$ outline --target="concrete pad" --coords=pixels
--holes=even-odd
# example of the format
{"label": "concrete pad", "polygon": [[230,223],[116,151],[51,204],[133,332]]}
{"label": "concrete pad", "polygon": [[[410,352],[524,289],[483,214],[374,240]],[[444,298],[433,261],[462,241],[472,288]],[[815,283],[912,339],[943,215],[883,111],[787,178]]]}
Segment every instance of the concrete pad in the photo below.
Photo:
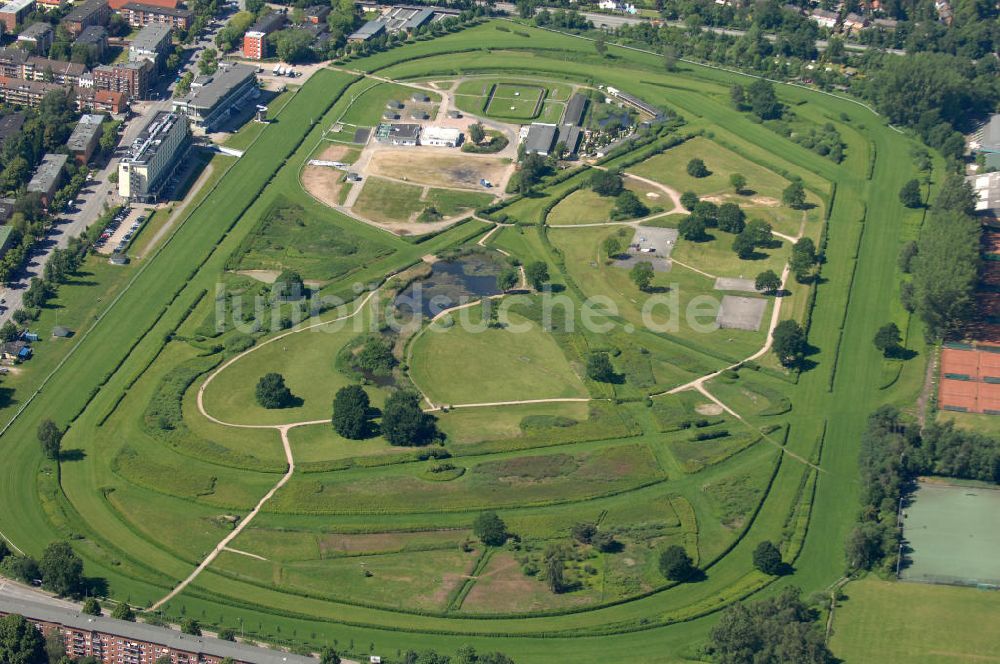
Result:
{"label": "concrete pad", "polygon": [[664,228],[648,226],[638,226],[629,247],[628,252],[648,256],[655,256],[668,259],[678,239],[679,231],[674,228]]}
{"label": "concrete pad", "polygon": [[751,279],[747,279],[719,277],[715,282],[714,289],[721,291],[739,291],[756,293],[755,281]]}
{"label": "concrete pad", "polygon": [[367,144],[371,129],[369,128],[360,127],[356,128],[353,139],[353,142],[359,144]]}
{"label": "concrete pad", "polygon": [[654,272],[670,272],[672,265],[671,260],[651,254],[638,254],[625,256],[614,260],[613,266],[625,269],[630,269],[636,264],[642,262],[648,262],[652,264]]}
{"label": "concrete pad", "polygon": [[722,328],[755,331],[759,330],[763,315],[767,305],[767,300],[763,298],[745,297],[727,295],[723,297],[717,318],[717,324]]}

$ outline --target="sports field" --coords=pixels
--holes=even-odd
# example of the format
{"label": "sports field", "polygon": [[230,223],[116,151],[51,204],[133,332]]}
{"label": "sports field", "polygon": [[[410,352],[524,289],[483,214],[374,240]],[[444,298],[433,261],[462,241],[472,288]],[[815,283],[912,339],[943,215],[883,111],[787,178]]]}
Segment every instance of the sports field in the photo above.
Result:
{"label": "sports field", "polygon": [[[774,582],[749,564],[757,541],[772,539],[795,570],[789,581],[809,592],[824,589],[844,573],[842,545],[858,504],[853,477],[865,414],[855,404],[913,400],[924,367],[908,362],[895,385],[881,391],[881,359],[871,340],[877,326],[896,313],[881,285],[898,281],[896,258],[901,239],[913,236],[922,212],[903,209],[896,194],[910,173],[909,140],[853,101],[780,85],[777,94],[803,118],[833,122],[849,147],[841,165],[780,137],[725,102],[737,75],[693,66],[665,73],[661,56],[608,46],[614,59],[600,57],[588,41],[522,26],[526,39],[497,21],[356,59],[350,66],[393,82],[375,82],[341,71],[321,70],[301,86],[158,250],[120,274],[92,266],[93,279],[121,296],[96,303],[83,278],[60,294],[60,320],[78,321],[73,340],[39,343],[38,367],[5,383],[19,391],[2,413],[14,421],[0,436],[7,462],[0,469],[0,533],[35,556],[54,539],[69,539],[112,598],[159,610],[167,620],[196,616],[206,628],[241,625],[254,641],[318,648],[335,641],[346,658],[429,648],[452,655],[462,645],[506,652],[520,664],[556,661],[678,662],[696,654],[720,609]],[[642,291],[601,250],[615,226],[545,225],[551,215],[573,222],[586,197],[567,198],[590,176],[586,171],[511,200],[500,211],[521,225],[501,227],[473,218],[416,242],[391,235],[316,201],[303,187],[304,164],[328,146],[332,126],[375,126],[388,101],[411,90],[406,81],[461,78],[456,66],[492,76],[506,108],[544,97],[560,103],[574,86],[611,85],[683,115],[689,127],[711,130],[628,169],[672,189],[732,200],[727,174],[742,171],[755,194],[742,197],[787,236],[828,234],[820,288],[791,283],[789,297],[769,300],[763,317],[811,317],[812,369],[793,376],[763,351],[768,332],[713,329],[718,299],[713,276],[757,267],[718,247],[687,248],[692,270],[675,264]],[[510,328],[494,327],[478,337],[457,326],[419,333],[368,326],[371,311],[391,309],[397,289],[426,276],[427,261],[488,250],[503,250],[510,269],[540,260],[548,268],[551,293],[527,286],[510,301]],[[432,412],[447,437],[424,448],[393,447],[377,433],[362,441],[340,439],[329,425],[333,392],[349,383],[360,384],[378,408],[392,390],[408,386],[434,401],[468,406]],[[375,215],[410,219],[431,196],[442,208],[467,209],[481,200],[387,173],[361,202]],[[297,319],[295,302],[273,297],[264,274],[299,269],[315,296],[350,301]],[[371,333],[391,335],[395,364],[389,375],[361,375],[349,366]],[[705,576],[695,583],[674,584],[656,569],[659,552],[673,543],[685,547]],[[483,509],[496,509],[519,542],[489,550],[468,533]],[[296,400],[288,409],[256,407],[255,382],[268,371],[282,372]],[[34,431],[45,416],[68,428],[59,470],[41,457]],[[774,202],[792,173],[804,179],[814,208],[794,215]],[[539,571],[551,542],[565,547],[563,592],[553,592]],[[676,296],[684,325],[651,327],[642,312]],[[237,522],[242,529],[230,545],[265,560],[225,550],[186,585],[180,584]],[[570,537],[578,523],[595,523],[621,546],[604,551]],[[685,180],[687,156],[702,156],[713,175],[698,183]],[[594,354],[606,355],[612,375],[591,376],[586,367]],[[689,387],[704,376],[722,372],[701,386],[740,417]],[[780,268],[786,241],[761,263]],[[273,326],[247,305],[258,300],[275,320]],[[547,295],[559,298],[554,317],[542,306]],[[275,493],[250,520],[251,509],[273,488]],[[653,323],[666,323],[664,309],[654,308]]]}
{"label": "sports field", "polygon": [[926,584],[890,582],[870,578],[848,584],[843,590],[847,597],[836,610],[830,646],[834,654],[848,664],[875,662],[890,664],[937,664],[943,662],[992,662],[1000,660],[1000,633],[994,628],[1000,619],[1000,599],[997,592]]}
{"label": "sports field", "polygon": [[546,88],[535,86],[501,83],[495,85],[489,95],[484,111],[487,116],[514,119],[529,120],[537,116],[541,110],[541,106],[546,94]]}
{"label": "sports field", "polygon": [[922,481],[913,496],[911,504],[904,509],[904,537],[911,550],[901,572],[901,578],[910,581],[967,585],[988,584],[1000,587],[1000,558],[996,555],[1000,547],[1000,490],[971,484],[955,485],[932,481]]}

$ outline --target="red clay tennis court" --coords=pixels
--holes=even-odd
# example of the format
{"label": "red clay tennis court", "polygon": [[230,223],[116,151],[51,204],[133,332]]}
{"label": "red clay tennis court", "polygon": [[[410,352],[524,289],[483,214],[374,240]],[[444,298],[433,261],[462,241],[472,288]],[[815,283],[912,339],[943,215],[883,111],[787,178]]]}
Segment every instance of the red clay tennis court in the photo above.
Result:
{"label": "red clay tennis court", "polygon": [[945,347],[941,354],[941,378],[939,386],[939,404],[942,409],[963,412],[1000,414],[1000,352],[1000,348],[989,349],[970,347],[965,348]]}

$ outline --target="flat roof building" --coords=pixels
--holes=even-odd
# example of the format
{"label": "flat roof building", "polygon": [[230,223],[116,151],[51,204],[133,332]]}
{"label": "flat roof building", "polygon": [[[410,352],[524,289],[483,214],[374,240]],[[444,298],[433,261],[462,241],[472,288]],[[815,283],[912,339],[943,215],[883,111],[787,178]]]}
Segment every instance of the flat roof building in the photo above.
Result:
{"label": "flat roof building", "polygon": [[86,164],[90,159],[102,135],[102,124],[105,116],[96,114],[84,114],[80,119],[67,141],[67,147],[80,164]]}
{"label": "flat roof building", "polygon": [[88,0],[84,3],[76,5],[64,18],[62,23],[71,34],[75,36],[81,34],[86,27],[94,25],[106,25],[111,18],[111,10],[107,0]]}
{"label": "flat roof building", "polygon": [[128,100],[145,99],[148,95],[154,68],[154,64],[146,59],[137,61],[96,67],[92,70],[95,90],[106,90],[123,93]]}
{"label": "flat roof building", "polygon": [[19,33],[17,37],[17,44],[37,54],[46,55],[53,42],[54,36],[54,32],[50,24],[43,22],[39,22],[30,25]]}
{"label": "flat roof building", "polygon": [[22,111],[3,115],[0,119],[0,151],[4,147],[9,140],[20,133],[25,121],[25,115]]}
{"label": "flat roof building", "polygon": [[269,45],[267,41],[267,35],[284,27],[287,17],[285,13],[274,12],[263,16],[244,34],[242,50],[244,57],[249,59],[262,60],[268,57]]}
{"label": "flat roof building", "polygon": [[428,126],[421,131],[420,140],[422,145],[445,147],[457,147],[462,141],[463,133],[460,129],[449,127]]}
{"label": "flat roof building", "polygon": [[57,632],[63,639],[68,655],[73,658],[94,657],[100,662],[150,662],[165,657],[174,662],[187,662],[202,664],[217,664],[227,657],[237,664],[317,664],[317,660],[309,657],[208,637],[187,635],[178,631],[137,622],[124,621],[104,616],[90,616],[73,609],[56,607],[29,600],[1,597],[0,602],[0,615],[19,614],[34,624],[46,635]]}
{"label": "flat roof building", "polygon": [[27,186],[27,192],[41,194],[43,204],[47,207],[51,202],[63,179],[64,168],[68,160],[68,155],[50,153],[45,155],[33,175]]}
{"label": "flat roof building", "polygon": [[0,6],[0,21],[5,27],[8,33],[15,33],[17,25],[23,23],[24,19],[33,11],[35,4],[35,0],[12,0]]}
{"label": "flat roof building", "polygon": [[173,111],[184,115],[190,119],[191,123],[207,132],[211,132],[223,125],[233,112],[238,110],[250,99],[258,95],[256,68],[248,65],[222,63],[213,75],[196,78],[188,95],[173,102]]}
{"label": "flat roof building", "polygon": [[348,36],[348,42],[364,42],[386,32],[386,23],[378,18],[367,22],[357,30]]}
{"label": "flat roof building", "polygon": [[547,156],[552,150],[556,142],[558,131],[556,125],[550,124],[532,123],[529,128],[525,141],[526,152],[531,153],[536,153],[542,156]]}
{"label": "flat roof building", "polygon": [[174,113],[162,111],[155,115],[129,148],[128,153],[119,163],[119,195],[123,198],[135,201],[154,202],[182,154],[186,151],[190,132],[185,118]]}
{"label": "flat roof building", "polygon": [[383,143],[388,143],[394,145],[414,146],[418,144],[421,131],[421,126],[416,124],[397,123],[399,124],[380,124],[376,130],[376,141]]}
{"label": "flat roof building", "polygon": [[133,40],[129,49],[129,61],[135,62],[143,59],[158,62],[170,46],[172,29],[169,25],[154,23],[143,27]]}
{"label": "flat roof building", "polygon": [[142,27],[152,23],[158,23],[165,24],[180,30],[187,30],[192,24],[194,17],[193,11],[187,9],[156,6],[143,3],[128,2],[121,9],[121,14],[132,27]]}

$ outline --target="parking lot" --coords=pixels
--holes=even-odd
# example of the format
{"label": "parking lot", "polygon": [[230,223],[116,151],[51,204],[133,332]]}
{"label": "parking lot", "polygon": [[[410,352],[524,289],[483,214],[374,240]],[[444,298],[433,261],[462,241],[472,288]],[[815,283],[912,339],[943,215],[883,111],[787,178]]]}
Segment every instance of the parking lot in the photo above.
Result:
{"label": "parking lot", "polygon": [[95,245],[99,253],[109,255],[124,252],[132,238],[149,216],[150,211],[144,208],[123,208],[112,220],[106,228],[99,241]]}

